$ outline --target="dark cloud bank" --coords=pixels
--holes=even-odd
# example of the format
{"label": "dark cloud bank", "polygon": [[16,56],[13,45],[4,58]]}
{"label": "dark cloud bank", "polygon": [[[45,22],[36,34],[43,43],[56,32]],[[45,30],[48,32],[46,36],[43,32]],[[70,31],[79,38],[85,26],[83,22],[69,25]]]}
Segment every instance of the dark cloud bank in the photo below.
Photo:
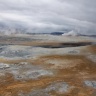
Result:
{"label": "dark cloud bank", "polygon": [[0,28],[1,32],[5,32],[6,30],[6,33],[19,31],[24,32],[29,32],[33,33],[38,32],[52,32],[56,31],[65,32],[73,31],[84,34],[92,34],[96,35],[96,0],[0,0]]}

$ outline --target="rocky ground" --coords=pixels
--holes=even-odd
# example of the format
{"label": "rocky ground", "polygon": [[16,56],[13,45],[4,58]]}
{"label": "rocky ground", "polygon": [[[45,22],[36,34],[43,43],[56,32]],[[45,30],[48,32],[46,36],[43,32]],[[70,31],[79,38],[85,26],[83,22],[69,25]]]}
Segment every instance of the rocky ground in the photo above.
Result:
{"label": "rocky ground", "polygon": [[42,35],[24,35],[16,36],[1,36],[0,39],[0,96],[96,96],[96,39],[91,37],[83,37],[77,36],[79,37],[74,37],[66,36],[68,37],[62,36]]}

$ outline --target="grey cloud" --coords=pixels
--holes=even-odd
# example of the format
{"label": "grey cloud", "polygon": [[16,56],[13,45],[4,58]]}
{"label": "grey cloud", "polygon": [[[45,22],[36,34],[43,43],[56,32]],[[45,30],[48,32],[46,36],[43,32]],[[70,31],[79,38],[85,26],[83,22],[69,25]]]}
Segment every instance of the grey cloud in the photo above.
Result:
{"label": "grey cloud", "polygon": [[[96,17],[95,19],[96,13],[96,1],[94,0],[5,0],[0,0],[0,21],[5,22],[10,22],[10,27],[12,23],[14,26],[18,24],[20,25],[21,24],[25,26],[27,26],[28,30],[31,30],[31,32],[45,32],[58,31],[62,31],[68,29],[68,30],[72,30],[76,29],[80,32],[91,34],[96,34],[96,27],[95,29],[96,23]],[[13,21],[15,22],[12,22]]]}

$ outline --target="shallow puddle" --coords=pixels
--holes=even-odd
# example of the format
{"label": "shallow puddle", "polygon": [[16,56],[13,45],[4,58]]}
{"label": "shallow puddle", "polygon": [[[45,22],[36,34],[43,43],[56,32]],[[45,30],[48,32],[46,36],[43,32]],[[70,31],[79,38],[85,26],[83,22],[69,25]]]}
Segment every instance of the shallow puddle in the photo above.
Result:
{"label": "shallow puddle", "polygon": [[76,47],[83,46],[92,45],[94,43],[88,42],[89,43],[85,42],[79,42],[75,43],[60,43],[57,45],[44,45],[34,46],[36,47],[49,48],[61,48],[72,47]]}

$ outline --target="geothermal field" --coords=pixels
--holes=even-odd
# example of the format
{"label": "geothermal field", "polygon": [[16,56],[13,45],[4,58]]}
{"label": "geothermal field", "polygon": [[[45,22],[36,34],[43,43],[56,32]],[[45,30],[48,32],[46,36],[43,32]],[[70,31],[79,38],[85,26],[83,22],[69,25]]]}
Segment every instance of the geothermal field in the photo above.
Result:
{"label": "geothermal field", "polygon": [[21,34],[16,35],[12,34],[14,35],[0,35],[0,96],[96,96],[96,40],[94,37],[80,36],[63,36],[61,35],[59,36],[47,34],[33,34],[35,35]]}

